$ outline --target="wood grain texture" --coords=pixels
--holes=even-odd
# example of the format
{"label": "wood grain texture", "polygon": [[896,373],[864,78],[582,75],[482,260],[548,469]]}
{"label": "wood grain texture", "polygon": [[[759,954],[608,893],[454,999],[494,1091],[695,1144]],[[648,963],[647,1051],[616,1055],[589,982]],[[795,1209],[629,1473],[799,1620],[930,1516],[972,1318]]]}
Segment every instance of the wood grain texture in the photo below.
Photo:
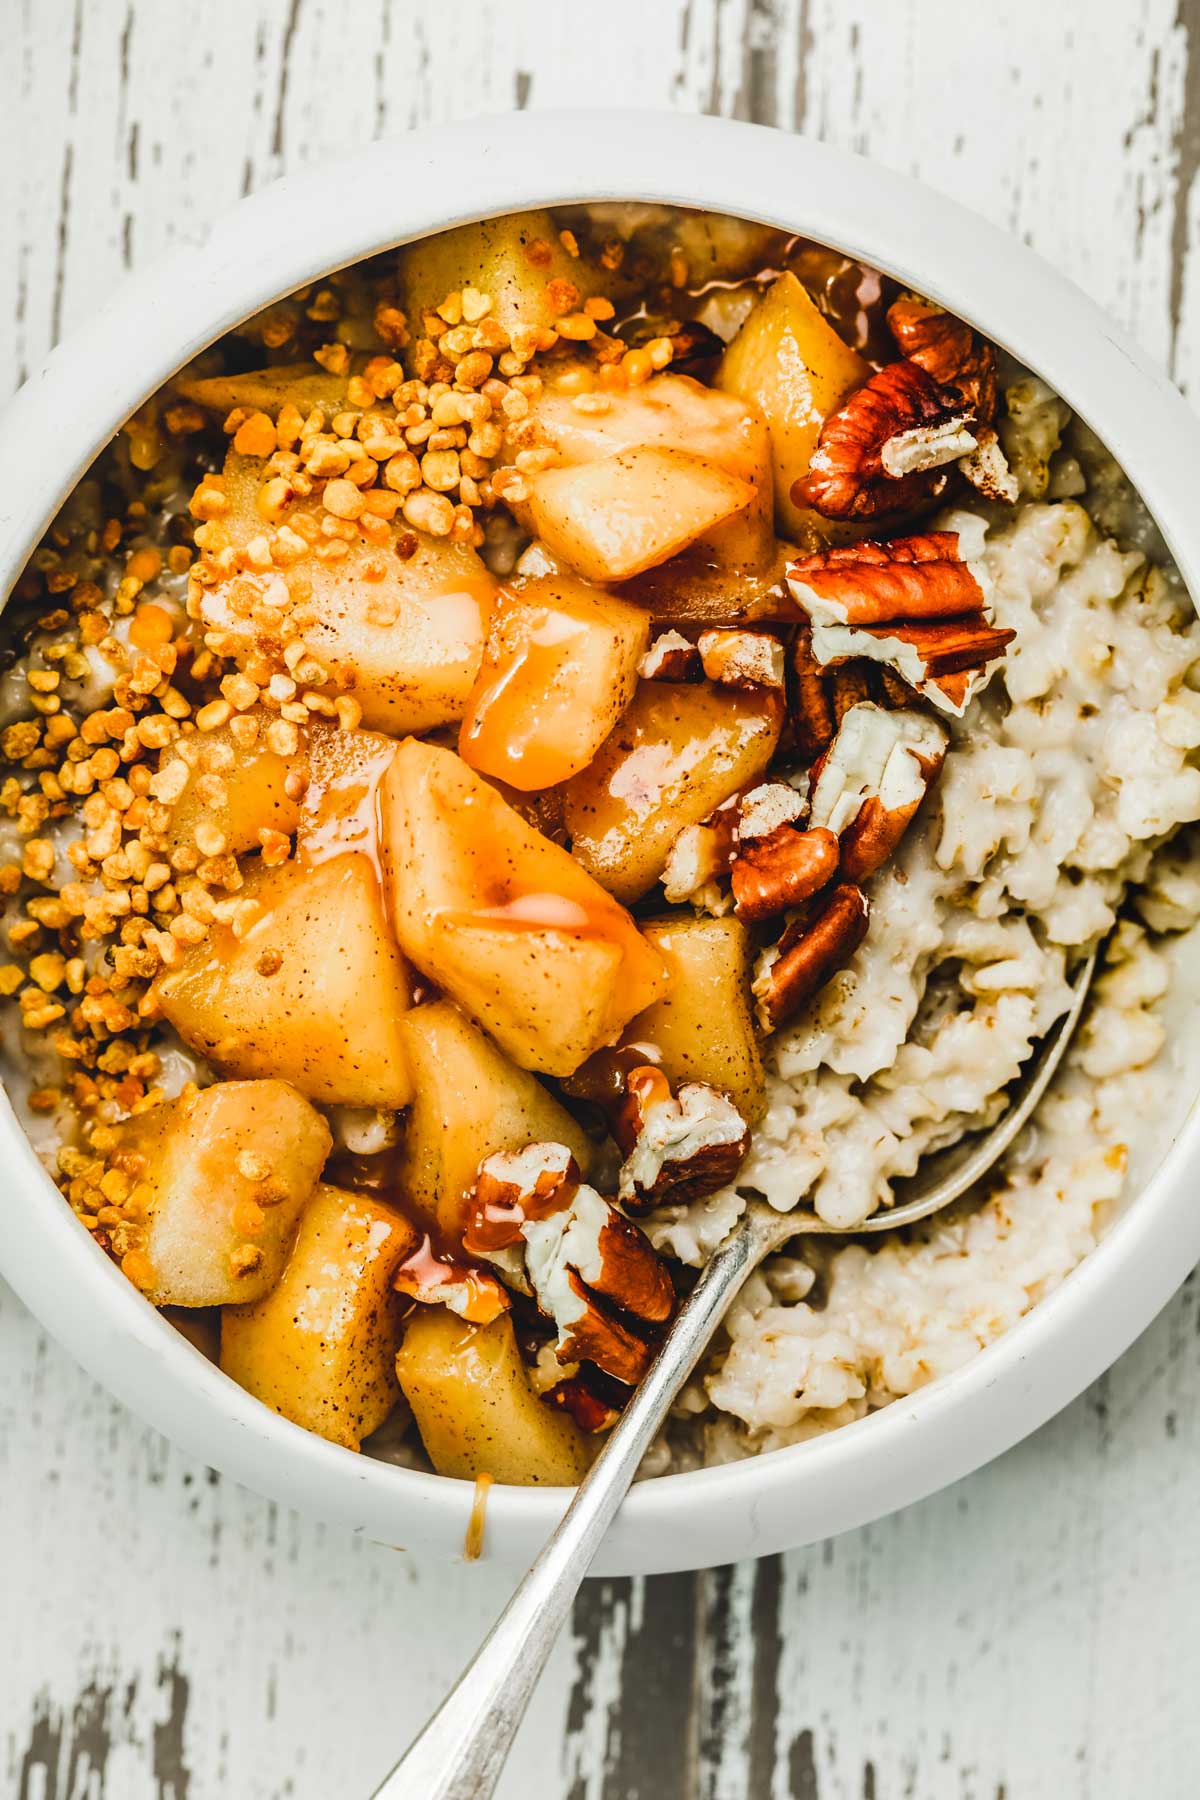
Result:
{"label": "wood grain texture", "polygon": [[[989,10],[943,0],[628,0],[550,7],[527,0],[215,0],[199,11],[149,0],[0,0],[0,394],[119,281],[272,176],[410,126],[480,110],[613,103],[707,110],[803,130],[916,174],[988,214],[1048,254],[1108,306],[1185,387],[1200,385],[1200,0],[1017,0]],[[1200,1309],[1192,1283],[1118,1366],[1062,1417],[986,1471],[901,1516],[805,1552],[689,1577],[589,1584],[528,1720],[502,1793],[553,1800],[1119,1800],[1193,1795],[1200,1755],[1195,1618],[1200,1598]],[[507,1579],[491,1566],[437,1570],[282,1512],[189,1461],[114,1404],[0,1292],[0,1791],[27,1800],[315,1800],[364,1794],[452,1677],[505,1596]]]}

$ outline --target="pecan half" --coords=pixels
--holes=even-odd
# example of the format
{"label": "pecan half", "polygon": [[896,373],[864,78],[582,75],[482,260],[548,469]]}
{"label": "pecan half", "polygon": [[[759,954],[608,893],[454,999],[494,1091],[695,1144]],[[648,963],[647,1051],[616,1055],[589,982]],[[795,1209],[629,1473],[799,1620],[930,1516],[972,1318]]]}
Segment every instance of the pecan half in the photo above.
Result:
{"label": "pecan half", "polygon": [[705,677],[719,684],[739,688],[768,687],[780,689],[784,688],[786,663],[784,647],[778,638],[767,632],[735,629],[715,629],[702,632],[697,642]]}
{"label": "pecan half", "polygon": [[792,594],[811,621],[811,657],[822,668],[868,660],[890,667],[914,690],[942,710],[960,714],[1016,634],[990,625],[982,570],[961,558],[958,533],[937,531],[883,543],[869,543],[832,550],[791,565],[787,576]]}
{"label": "pecan half", "polygon": [[[992,626],[972,617],[851,628],[849,635],[887,646],[893,640],[901,646],[897,661],[901,674],[915,686],[928,679],[976,668],[1001,656],[1016,635],[1014,630]],[[852,654],[872,654],[861,645]]]}
{"label": "pecan half", "polygon": [[942,768],[949,739],[945,728],[928,714],[906,710],[888,711],[867,702],[848,713],[813,782],[812,819],[839,837],[842,879],[860,884],[878,869],[894,851]]}
{"label": "pecan half", "polygon": [[974,416],[953,390],[942,386],[913,361],[901,361],[884,367],[824,421],[807,474],[792,486],[792,501],[834,519],[865,519],[911,511],[935,498],[946,484],[940,468],[975,449],[977,441],[969,428]]}
{"label": "pecan half", "polygon": [[520,1152],[497,1154],[482,1161],[468,1204],[464,1246],[493,1264],[507,1285],[532,1297],[540,1312],[557,1327],[555,1354],[562,1364],[588,1360],[626,1385],[636,1383],[647,1366],[655,1346],[636,1327],[653,1330],[666,1322],[674,1309],[674,1291],[665,1267],[643,1234],[594,1189],[581,1181],[567,1147],[551,1143],[530,1145]]}
{"label": "pecan half", "polygon": [[614,1117],[614,1135],[625,1159],[619,1175],[618,1198],[627,1211],[645,1212],[667,1200],[680,1204],[714,1192],[731,1182],[749,1149],[749,1127],[728,1096],[703,1083],[684,1083],[675,1095],[660,1069],[648,1064],[627,1074],[625,1102]]}
{"label": "pecan half", "polygon": [[877,665],[875,669],[879,683],[878,699],[880,703],[891,709],[909,708],[917,697],[915,690],[896,673],[884,665]]}
{"label": "pecan half", "polygon": [[996,411],[998,384],[996,350],[964,321],[928,301],[907,297],[896,300],[887,312],[887,322],[902,354],[929,374],[937,383],[956,390],[982,424],[990,422]]}
{"label": "pecan half", "polygon": [[806,914],[789,925],[778,945],[770,947],[761,954],[752,988],[760,1026],[768,1032],[777,1028],[807,1003],[852,956],[866,936],[870,904],[859,887],[848,883],[836,886],[816,902]]}
{"label": "pecan half", "polygon": [[958,466],[962,474],[984,499],[996,503],[1014,505],[1019,497],[1019,483],[1008,463],[996,432],[992,427],[981,427],[977,433],[978,443],[976,450],[961,459]]}
{"label": "pecan half", "polygon": [[901,620],[951,617],[984,610],[987,601],[981,568],[962,558],[958,532],[938,531],[910,535],[885,542],[868,541],[835,548],[797,560],[787,568],[787,582],[795,600],[815,624],[878,624]]}
{"label": "pecan half", "polygon": [[793,646],[793,681],[787,720],[788,748],[796,750],[799,760],[810,764],[828,748],[840,723],[853,706],[869,699],[889,709],[910,708],[919,697],[914,689],[887,665],[878,662],[844,663],[833,666],[818,664],[812,649],[811,630],[801,630]]}
{"label": "pecan half", "polygon": [[728,873],[734,852],[737,827],[737,808],[728,805],[719,809],[706,820],[686,827],[675,838],[668,853],[662,877],[665,898],[672,904],[689,904],[720,917],[731,909],[732,902],[720,883]]}
{"label": "pecan half", "polygon": [[653,642],[639,663],[638,672],[643,679],[682,683],[699,682],[705,674],[699,649],[677,630],[670,629],[661,633]]}
{"label": "pecan half", "polygon": [[732,810],[736,819],[736,841],[738,846],[745,846],[753,840],[768,837],[781,826],[797,824],[808,816],[809,804],[806,795],[788,781],[774,779],[757,784],[738,797]]}
{"label": "pecan half", "polygon": [[560,1144],[534,1143],[517,1152],[497,1152],[482,1162],[464,1210],[463,1246],[469,1255],[486,1256],[517,1243],[525,1222],[546,1217],[569,1205],[580,1187],[581,1173],[568,1148]]}
{"label": "pecan half", "polygon": [[801,630],[795,639],[792,656],[794,684],[789,720],[796,748],[802,758],[809,760],[821,753],[832,740],[836,729],[836,720],[823,668],[813,655],[811,630]]}
{"label": "pecan half", "polygon": [[868,666],[851,662],[834,667],[831,671],[831,702],[836,725],[840,727],[848,711],[869,698],[871,692]]}
{"label": "pecan half", "polygon": [[746,922],[761,922],[802,904],[834,877],[839,866],[838,838],[827,827],[799,830],[786,822],[764,837],[753,840],[741,848],[730,869],[735,913]]}

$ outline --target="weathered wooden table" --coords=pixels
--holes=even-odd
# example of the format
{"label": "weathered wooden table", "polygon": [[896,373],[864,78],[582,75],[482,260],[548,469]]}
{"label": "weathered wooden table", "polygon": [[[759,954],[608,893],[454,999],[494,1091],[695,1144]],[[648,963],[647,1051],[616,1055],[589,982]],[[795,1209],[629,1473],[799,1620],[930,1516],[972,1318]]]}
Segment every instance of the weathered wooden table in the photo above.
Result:
{"label": "weathered wooden table", "polygon": [[[1101,299],[1186,386],[1200,378],[1200,0],[1015,0],[994,9],[941,0],[510,0],[0,0],[0,394],[111,288],[243,194],[282,172],[423,122],[481,110],[614,103],[715,111],[804,130],[920,175],[1025,236]],[[899,1800],[1172,1800],[1198,1792],[1200,1647],[1200,1310],[1191,1284],[1116,1369],[1057,1421],[986,1471],[886,1523],[787,1557],[689,1576],[589,1584],[523,1733],[503,1794],[568,1800]],[[508,1578],[492,1566],[434,1568],[287,1514],[187,1460],[105,1396],[0,1288],[0,1790],[27,1800],[352,1800],[366,1792],[448,1683],[506,1594]]]}

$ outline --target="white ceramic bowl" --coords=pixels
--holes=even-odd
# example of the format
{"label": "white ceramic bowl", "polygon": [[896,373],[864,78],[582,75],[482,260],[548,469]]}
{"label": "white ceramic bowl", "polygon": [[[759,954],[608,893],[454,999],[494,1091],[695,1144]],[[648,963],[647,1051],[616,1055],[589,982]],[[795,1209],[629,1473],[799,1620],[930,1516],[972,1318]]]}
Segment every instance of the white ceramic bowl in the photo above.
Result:
{"label": "white ceramic bowl", "polygon": [[[1173,388],[1082,293],[1007,235],[913,181],[804,140],[743,125],[674,116],[614,113],[507,116],[421,133],[284,182],[242,202],[203,242],[142,275],[38,370],[15,401],[0,437],[0,593],[7,593],[49,519],[118,425],[176,369],[241,319],[320,274],[431,230],[531,205],[593,199],[647,199],[739,213],[827,242],[882,268],[969,318],[1044,377],[1104,437],[1150,505],[1194,594],[1200,594],[1199,424]],[[644,1483],[629,1498],[598,1559],[598,1572],[657,1571],[722,1563],[817,1539],[872,1520],[969,1472],[1040,1425],[1107,1367],[1148,1323],[1200,1256],[1200,1214],[1192,1184],[1200,1127],[1191,1105],[1200,1077],[1178,1064],[1175,1117],[1133,1202],[1095,1253],[1013,1331],[956,1373],[862,1421],[802,1445],[743,1463]],[[221,1375],[139,1296],[66,1209],[5,1102],[0,1110],[0,1268],[29,1307],[93,1375],[185,1449],[271,1497],[423,1554],[457,1554],[470,1510],[472,1486],[382,1464],[331,1445],[277,1417]],[[489,1499],[489,1553],[528,1560],[563,1510],[564,1492],[497,1488]]]}

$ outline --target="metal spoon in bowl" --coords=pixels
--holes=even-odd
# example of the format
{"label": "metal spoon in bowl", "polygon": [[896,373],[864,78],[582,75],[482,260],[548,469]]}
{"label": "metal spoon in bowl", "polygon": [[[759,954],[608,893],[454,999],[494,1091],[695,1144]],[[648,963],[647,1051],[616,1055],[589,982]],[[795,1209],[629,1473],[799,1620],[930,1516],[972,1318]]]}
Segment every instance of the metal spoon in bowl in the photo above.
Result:
{"label": "metal spoon in bowl", "polygon": [[1078,1026],[1101,952],[1095,949],[1074,976],[1071,1007],[1044,1039],[1013,1090],[1009,1106],[993,1128],[929,1158],[918,1173],[896,1187],[898,1203],[849,1228],[832,1225],[810,1213],[781,1213],[755,1200],[709,1262],[675,1318],[653,1362],[559,1524],[458,1683],[375,1794],[372,1800],[486,1800],[493,1792],[532,1693],[577,1592],[652,1440],[739,1290],[765,1258],[802,1235],[858,1235],[893,1231],[929,1216],[958,1198],[991,1169],[1030,1119]]}

